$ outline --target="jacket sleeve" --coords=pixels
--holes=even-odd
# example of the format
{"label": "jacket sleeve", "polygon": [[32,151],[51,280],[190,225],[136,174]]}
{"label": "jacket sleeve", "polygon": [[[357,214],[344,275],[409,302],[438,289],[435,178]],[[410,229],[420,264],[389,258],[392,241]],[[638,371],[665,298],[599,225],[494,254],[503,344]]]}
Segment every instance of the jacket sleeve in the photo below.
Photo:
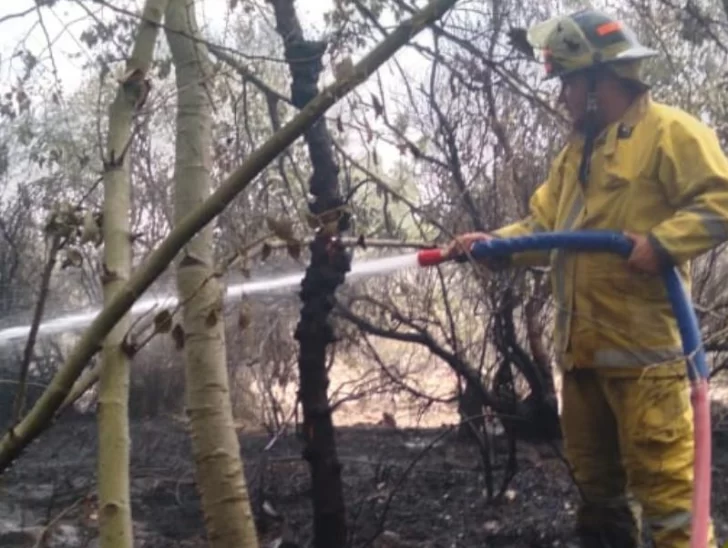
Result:
{"label": "jacket sleeve", "polygon": [[676,210],[675,214],[658,224],[650,233],[650,238],[665,263],[678,265],[695,258],[728,240],[728,161],[713,130],[695,118],[671,122],[665,129],[659,144],[660,154],[658,173],[668,200]]}
{"label": "jacket sleeve", "polygon": [[[558,165],[562,162],[565,151],[563,150],[557,158],[552,167],[548,177],[536,190],[531,197],[529,203],[529,215],[523,219],[496,230],[491,233],[496,237],[506,238],[524,236],[554,230],[556,212],[558,204],[560,181]],[[513,254],[507,264],[513,266],[549,266],[549,251],[530,251]]]}

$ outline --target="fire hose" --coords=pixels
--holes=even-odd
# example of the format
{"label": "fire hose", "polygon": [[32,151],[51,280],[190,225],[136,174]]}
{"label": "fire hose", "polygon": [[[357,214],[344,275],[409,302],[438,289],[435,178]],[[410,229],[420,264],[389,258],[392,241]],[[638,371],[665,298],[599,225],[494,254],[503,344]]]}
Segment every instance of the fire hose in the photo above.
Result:
{"label": "fire hose", "polygon": [[[680,332],[691,389],[695,441],[693,506],[691,528],[691,548],[706,548],[710,521],[711,487],[711,423],[709,397],[709,373],[699,323],[690,299],[675,267],[668,267],[663,270],[662,277]],[[470,254],[474,260],[502,258],[519,252],[560,249],[579,252],[612,252],[626,258],[630,255],[633,245],[632,241],[620,233],[598,230],[542,233],[526,236],[494,239],[474,243],[470,250]],[[466,254],[451,260],[445,257],[440,249],[427,249],[419,252],[417,256],[419,266],[424,267],[437,265],[452,260],[460,263],[468,259]]]}

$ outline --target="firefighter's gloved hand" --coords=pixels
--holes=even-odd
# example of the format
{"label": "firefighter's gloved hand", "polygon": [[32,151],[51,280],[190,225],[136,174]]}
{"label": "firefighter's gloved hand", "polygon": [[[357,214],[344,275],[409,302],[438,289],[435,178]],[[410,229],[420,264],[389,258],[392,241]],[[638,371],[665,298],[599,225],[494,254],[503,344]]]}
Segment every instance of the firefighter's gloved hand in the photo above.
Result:
{"label": "firefighter's gloved hand", "polygon": [[453,259],[469,252],[474,243],[481,241],[485,241],[493,239],[493,236],[487,233],[481,232],[474,232],[457,235],[443,250],[443,255],[449,259]]}
{"label": "firefighter's gloved hand", "polygon": [[625,236],[633,242],[634,246],[627,263],[628,267],[637,272],[651,274],[659,274],[661,270],[661,264],[660,257],[647,235],[641,235],[629,232],[625,232]]}

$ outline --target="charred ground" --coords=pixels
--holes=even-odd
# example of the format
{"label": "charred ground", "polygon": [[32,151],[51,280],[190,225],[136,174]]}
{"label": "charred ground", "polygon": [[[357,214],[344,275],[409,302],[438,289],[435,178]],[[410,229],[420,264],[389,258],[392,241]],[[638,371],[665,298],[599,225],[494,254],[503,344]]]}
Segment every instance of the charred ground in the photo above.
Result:
{"label": "charred ground", "polygon": [[[379,426],[340,427],[336,436],[341,459],[352,546],[447,548],[484,546],[526,548],[574,545],[573,518],[579,495],[555,446],[518,443],[518,472],[499,501],[487,501],[481,457],[475,446],[457,441],[454,429],[403,430]],[[96,546],[97,519],[93,497],[95,472],[96,428],[93,418],[75,417],[62,420],[38,440],[0,481],[0,545],[7,548],[33,547],[44,530],[50,547]],[[137,547],[204,547],[204,530],[194,480],[189,441],[183,423],[167,419],[134,422],[132,428],[132,497]],[[280,437],[267,451],[268,435],[242,432],[240,436],[250,493],[266,548],[282,536],[305,545],[310,537],[310,487],[308,467],[301,457],[303,442],[292,432]],[[728,434],[718,431],[714,440],[714,514],[720,538],[728,538]],[[495,453],[495,484],[503,480],[505,452]]]}

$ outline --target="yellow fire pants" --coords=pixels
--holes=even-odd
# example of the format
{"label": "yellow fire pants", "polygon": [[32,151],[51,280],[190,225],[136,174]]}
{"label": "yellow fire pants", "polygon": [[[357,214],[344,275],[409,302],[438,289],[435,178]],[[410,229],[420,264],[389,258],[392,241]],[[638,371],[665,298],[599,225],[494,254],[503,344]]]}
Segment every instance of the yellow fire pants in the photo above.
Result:
{"label": "yellow fire pants", "polygon": [[[565,452],[582,496],[582,503],[577,516],[577,527],[585,548],[619,547],[626,548],[641,546],[641,517],[649,528],[656,548],[689,548],[693,482],[693,424],[688,382],[685,378],[617,376],[601,370],[583,368],[564,372],[562,422]],[[712,525],[709,546],[716,547]]]}

